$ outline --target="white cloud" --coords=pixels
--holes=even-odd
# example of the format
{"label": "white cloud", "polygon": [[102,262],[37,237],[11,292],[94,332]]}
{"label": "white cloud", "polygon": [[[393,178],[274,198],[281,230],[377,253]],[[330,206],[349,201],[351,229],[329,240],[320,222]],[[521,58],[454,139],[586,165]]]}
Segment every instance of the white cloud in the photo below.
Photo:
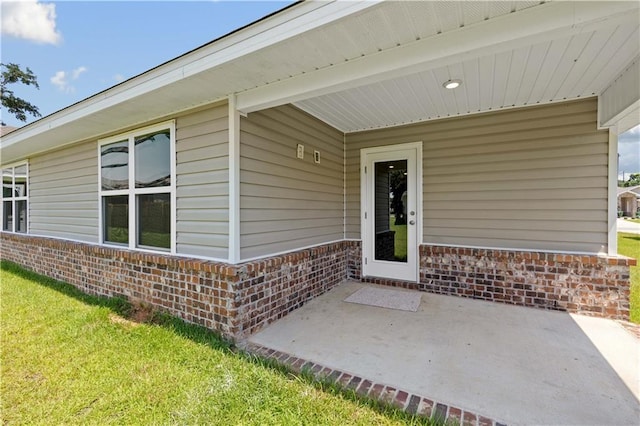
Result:
{"label": "white cloud", "polygon": [[76,80],[77,79],[78,79],[80,75],[88,70],[85,66],[80,66],[72,71],[72,79]]}
{"label": "white cloud", "polygon": [[72,93],[74,89],[72,86],[70,86],[67,80],[67,73],[64,71],[57,71],[55,75],[50,78],[51,83],[55,86],[61,91],[65,93]]}
{"label": "white cloud", "polygon": [[52,44],[58,44],[62,39],[61,35],[56,29],[56,17],[55,4],[48,4],[40,3],[36,0],[23,0],[19,1],[0,1],[1,7],[1,18],[0,25],[2,34],[32,41],[39,43]]}
{"label": "white cloud", "polygon": [[69,83],[69,78],[72,80],[77,80],[80,76],[84,72],[88,71],[88,68],[84,66],[81,66],[69,72],[63,71],[57,71],[55,75],[50,78],[51,83],[55,86],[61,91],[65,93],[75,93],[75,87]]}
{"label": "white cloud", "polygon": [[117,83],[121,82],[126,78],[123,75],[118,73],[113,76],[114,81],[118,82]]}

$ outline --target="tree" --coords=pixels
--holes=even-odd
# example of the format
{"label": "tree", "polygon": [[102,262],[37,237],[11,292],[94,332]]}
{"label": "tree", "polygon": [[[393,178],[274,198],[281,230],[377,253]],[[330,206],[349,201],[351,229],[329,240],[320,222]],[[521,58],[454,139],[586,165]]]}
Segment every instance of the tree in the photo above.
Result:
{"label": "tree", "polygon": [[627,181],[623,182],[622,187],[631,187],[640,185],[640,173],[632,173]]}
{"label": "tree", "polygon": [[393,199],[391,206],[394,212],[395,220],[395,225],[406,225],[406,213],[404,204],[401,198],[407,189],[407,177],[404,173],[404,170],[398,169],[390,171],[390,191],[393,195]]}
{"label": "tree", "polygon": [[32,85],[39,89],[36,77],[30,68],[26,67],[23,71],[18,64],[12,63],[5,64],[0,63],[0,68],[1,72],[0,79],[0,98],[2,107],[6,108],[8,112],[12,114],[19,120],[23,122],[27,120],[27,113],[35,117],[40,117],[41,115],[37,107],[23,99],[14,95],[13,91],[7,88],[8,84],[21,83],[28,86]]}

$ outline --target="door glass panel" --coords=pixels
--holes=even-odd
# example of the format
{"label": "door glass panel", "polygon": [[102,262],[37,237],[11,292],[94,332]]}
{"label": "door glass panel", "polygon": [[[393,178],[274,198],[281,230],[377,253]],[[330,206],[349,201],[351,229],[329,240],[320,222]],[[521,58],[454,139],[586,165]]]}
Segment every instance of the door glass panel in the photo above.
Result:
{"label": "door glass panel", "polygon": [[407,190],[407,160],[380,162],[375,163],[375,260],[381,260],[407,263]]}

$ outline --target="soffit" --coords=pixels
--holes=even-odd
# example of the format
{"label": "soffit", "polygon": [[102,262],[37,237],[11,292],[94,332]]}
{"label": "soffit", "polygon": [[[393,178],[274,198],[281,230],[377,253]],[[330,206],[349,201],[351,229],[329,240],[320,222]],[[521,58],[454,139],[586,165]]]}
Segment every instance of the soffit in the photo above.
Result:
{"label": "soffit", "polygon": [[[599,95],[640,52],[640,38],[638,23],[630,22],[537,43],[534,38],[529,45],[489,55],[473,56],[466,60],[408,75],[297,102],[297,106],[345,132],[357,131],[493,110],[554,102]],[[442,84],[449,79],[462,79],[462,85],[454,90],[446,90]]]}
{"label": "soffit", "polygon": [[[430,46],[424,54],[438,55],[439,37],[449,37],[467,29],[490,28],[493,22],[502,22],[503,34],[505,20],[539,10],[553,10],[550,4],[537,1],[513,2],[303,2],[220,40],[193,51],[3,137],[2,144],[3,163],[66,144],[94,138],[123,129],[148,123],[179,112],[237,95],[239,104],[264,89],[280,92],[280,87],[316,78],[315,84],[324,87],[324,93],[280,98],[277,104],[293,103],[339,129],[348,132],[480,111],[599,93],[621,68],[630,51],[638,51],[637,23],[595,29],[590,33],[530,42],[512,49],[501,48],[505,36],[497,39],[490,55],[470,51],[455,56],[462,60],[438,66],[423,67],[417,72],[406,72],[373,82],[356,80],[363,68],[352,68],[354,79],[341,82],[342,86],[332,86],[345,65],[359,64],[382,55],[400,53],[419,44]],[[449,93],[442,93],[441,82],[456,75],[465,82],[461,88]]]}
{"label": "soffit", "polygon": [[242,80],[246,90],[337,65],[344,62],[367,56],[439,34],[532,7],[540,5],[541,1],[505,1],[483,2],[474,1],[466,2],[444,1],[393,1],[384,2],[353,15],[333,22],[309,32],[302,37],[295,37],[266,48],[252,55],[236,60],[233,65],[236,71],[236,78]]}

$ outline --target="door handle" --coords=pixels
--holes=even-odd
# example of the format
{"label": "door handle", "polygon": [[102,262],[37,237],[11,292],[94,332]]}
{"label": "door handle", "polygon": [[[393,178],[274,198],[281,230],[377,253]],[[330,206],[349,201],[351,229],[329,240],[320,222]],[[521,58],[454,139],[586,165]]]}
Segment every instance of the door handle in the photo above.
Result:
{"label": "door handle", "polygon": [[415,225],[415,221],[414,220],[410,220],[409,223],[411,225]]}

